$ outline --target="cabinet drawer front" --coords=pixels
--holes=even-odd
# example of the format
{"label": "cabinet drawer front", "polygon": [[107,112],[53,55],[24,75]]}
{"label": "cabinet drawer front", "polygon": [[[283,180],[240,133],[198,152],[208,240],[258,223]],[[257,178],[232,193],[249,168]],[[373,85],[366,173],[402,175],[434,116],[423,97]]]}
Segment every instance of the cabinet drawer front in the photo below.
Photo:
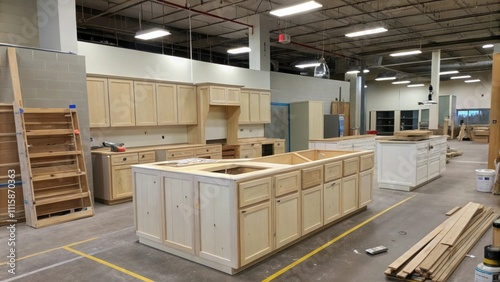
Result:
{"label": "cabinet drawer front", "polygon": [[274,148],[277,148],[284,147],[284,142],[280,141],[276,142],[274,142]]}
{"label": "cabinet drawer front", "polygon": [[317,166],[309,168],[303,169],[302,170],[302,188],[304,189],[316,186],[322,183],[323,181],[323,166]]}
{"label": "cabinet drawer front", "polygon": [[216,153],[221,152],[221,147],[217,146],[218,147],[206,147],[199,149],[196,150],[196,155],[203,155]]}
{"label": "cabinet drawer front", "polygon": [[180,158],[186,158],[193,157],[194,155],[193,150],[168,150],[166,155],[167,157],[167,159]]}
{"label": "cabinet drawer front", "polygon": [[275,197],[299,190],[301,184],[300,177],[300,173],[299,171],[295,171],[293,172],[287,173],[275,176],[274,175],[275,187]]}
{"label": "cabinet drawer front", "polygon": [[374,154],[368,154],[370,155],[365,155],[360,157],[360,171],[364,171],[373,168],[374,164]]}
{"label": "cabinet drawer front", "polygon": [[155,152],[153,151],[149,151],[145,152],[139,152],[138,155],[139,163],[146,163],[155,162]]}
{"label": "cabinet drawer front", "polygon": [[121,154],[116,156],[112,156],[111,159],[112,166],[113,165],[134,164],[136,164],[138,163],[138,154],[136,153],[130,153],[126,154]]}
{"label": "cabinet drawer front", "polygon": [[260,179],[252,181],[244,182],[239,184],[239,208],[243,207],[263,201],[270,199],[271,191],[271,179],[269,176],[268,178]]}
{"label": "cabinet drawer front", "polygon": [[338,162],[334,162],[327,164],[324,165],[324,181],[327,182],[341,178],[343,174],[342,167],[342,161],[336,161]]}
{"label": "cabinet drawer front", "polygon": [[250,158],[252,157],[252,153],[253,153],[252,149],[248,148],[250,149],[241,149],[240,147],[239,154],[239,158]]}
{"label": "cabinet drawer front", "polygon": [[360,158],[357,157],[353,158],[347,159],[343,161],[343,176],[348,176],[354,174],[358,172],[359,164],[359,159]]}

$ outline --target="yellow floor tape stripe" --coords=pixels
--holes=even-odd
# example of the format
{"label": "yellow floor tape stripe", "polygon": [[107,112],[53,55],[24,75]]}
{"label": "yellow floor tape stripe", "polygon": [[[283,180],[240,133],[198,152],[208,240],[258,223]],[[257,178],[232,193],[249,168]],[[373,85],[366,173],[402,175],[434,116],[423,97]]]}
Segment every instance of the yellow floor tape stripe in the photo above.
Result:
{"label": "yellow floor tape stripe", "polygon": [[[37,253],[32,254],[19,258],[16,259],[16,261],[24,260],[25,259],[40,255],[46,253],[61,249],[65,247],[73,246],[87,242],[97,239],[97,237],[93,237],[93,238],[88,239],[77,242],[62,246],[50,249],[45,250]],[[1,264],[0,262],[0,266],[3,265],[7,264],[7,262],[2,262]]]}
{"label": "yellow floor tape stripe", "polygon": [[106,261],[87,254],[71,248],[66,246],[65,245],[64,249],[79,255],[107,266],[124,273],[136,278],[142,281],[148,282],[152,282],[154,281],[147,278],[128,270],[120,267],[114,264],[110,263]]}
{"label": "yellow floor tape stripe", "polygon": [[314,250],[292,263],[263,280],[261,282],[268,282],[278,277],[287,271],[298,265],[312,256],[334,243],[341,239],[360,228],[371,221],[392,209],[400,205],[416,196],[413,195],[389,207],[375,215],[369,218],[356,226],[352,227],[352,228]]}

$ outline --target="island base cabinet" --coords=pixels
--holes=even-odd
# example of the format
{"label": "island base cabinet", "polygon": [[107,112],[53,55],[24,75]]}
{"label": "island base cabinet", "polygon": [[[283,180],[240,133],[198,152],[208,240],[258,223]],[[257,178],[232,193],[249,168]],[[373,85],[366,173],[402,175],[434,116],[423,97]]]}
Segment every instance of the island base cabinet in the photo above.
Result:
{"label": "island base cabinet", "polygon": [[257,205],[240,210],[239,216],[240,232],[240,266],[243,266],[269,253],[273,250],[272,237],[271,212],[271,205],[270,201],[268,201]]}
{"label": "island base cabinet", "polygon": [[323,197],[322,192],[323,184],[315,187],[307,189],[302,191],[302,233],[303,235],[313,231],[323,226]]}
{"label": "island base cabinet", "polygon": [[357,194],[358,186],[358,175],[354,175],[347,177],[343,177],[341,185],[341,202],[342,214],[345,215],[354,211],[357,210],[358,204]]}
{"label": "island base cabinet", "polygon": [[329,182],[324,184],[323,195],[323,205],[324,223],[325,225],[329,223],[334,221],[342,216],[340,204],[340,194],[341,180]]}
{"label": "island base cabinet", "polygon": [[174,177],[173,175],[163,175],[163,181],[165,189],[165,232],[164,230],[165,238],[164,244],[184,251],[190,253],[194,253],[194,210],[193,187],[192,177],[182,178],[178,176]]}
{"label": "island base cabinet", "polygon": [[162,197],[162,191],[158,175],[150,172],[135,172],[133,176],[135,185],[134,198],[135,217],[136,233],[138,236],[146,238],[155,242],[161,243],[162,239],[161,223],[162,213],[162,205],[161,201]]}
{"label": "island base cabinet", "polygon": [[297,192],[292,194],[275,199],[275,204],[274,208],[275,212],[275,248],[279,248],[301,237],[301,227],[300,200],[299,195],[301,195]]}
{"label": "island base cabinet", "polygon": [[373,169],[369,169],[371,170],[364,171],[359,173],[359,207],[363,207],[366,206],[372,202],[372,198],[373,176]]}

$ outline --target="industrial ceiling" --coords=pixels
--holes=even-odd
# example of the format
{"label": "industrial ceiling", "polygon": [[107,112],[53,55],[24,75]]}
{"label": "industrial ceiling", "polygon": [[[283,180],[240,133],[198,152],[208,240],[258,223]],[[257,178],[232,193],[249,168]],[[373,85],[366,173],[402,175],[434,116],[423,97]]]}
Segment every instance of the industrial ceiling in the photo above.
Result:
{"label": "industrial ceiling", "polygon": [[[192,49],[192,59],[248,68],[248,54],[228,55],[226,49],[248,45],[248,36],[252,29],[248,17],[258,14],[264,16],[270,30],[272,71],[312,75],[312,69],[297,69],[295,64],[319,59],[323,54],[330,68],[331,78],[342,80],[347,69],[354,66],[370,68],[370,73],[366,74],[367,82],[386,72],[392,72],[399,78],[430,79],[432,51],[441,50],[441,71],[454,70],[469,74],[480,71],[491,70],[493,48],[483,49],[484,44],[500,43],[500,2],[496,0],[393,0],[387,1],[365,0],[316,0],[324,6],[314,11],[280,18],[271,15],[269,11],[305,1],[262,0],[155,0],[151,1],[137,0],[76,0],[78,32],[79,40],[189,58],[189,50]],[[150,41],[144,41],[133,38],[136,32],[149,27],[163,27],[171,32],[170,36]],[[349,38],[344,34],[380,26],[389,30],[385,33]],[[391,57],[388,53],[420,48],[421,54],[402,57]],[[278,43],[278,36],[281,32],[291,35],[291,42],[287,44]]]}

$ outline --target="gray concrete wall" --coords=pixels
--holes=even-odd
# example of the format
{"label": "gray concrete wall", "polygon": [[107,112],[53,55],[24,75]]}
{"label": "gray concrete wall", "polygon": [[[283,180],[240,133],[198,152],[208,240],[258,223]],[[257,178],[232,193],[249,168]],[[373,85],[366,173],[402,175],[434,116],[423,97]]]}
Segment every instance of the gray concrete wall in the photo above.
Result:
{"label": "gray concrete wall", "polygon": [[[0,0],[0,42],[5,43],[26,46],[39,47],[39,37],[37,1],[33,0],[24,1],[14,0]],[[43,8],[40,12],[40,17],[47,17],[48,13]]]}
{"label": "gray concrete wall", "polygon": [[[86,88],[86,76],[85,57],[82,56],[28,49],[16,48],[18,62],[22,96],[25,107],[51,108],[68,108],[71,103],[76,105],[82,139],[90,189],[92,190],[92,171],[90,149],[90,134],[89,125],[88,102]],[[13,99],[12,87],[7,55],[7,48],[0,45],[0,101],[6,103],[12,103]]]}

